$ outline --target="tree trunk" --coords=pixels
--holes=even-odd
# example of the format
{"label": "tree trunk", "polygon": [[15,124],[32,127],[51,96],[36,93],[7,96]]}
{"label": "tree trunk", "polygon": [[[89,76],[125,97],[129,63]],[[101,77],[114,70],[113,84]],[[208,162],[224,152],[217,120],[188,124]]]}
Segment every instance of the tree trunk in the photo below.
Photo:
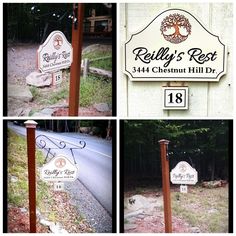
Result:
{"label": "tree trunk", "polygon": [[111,139],[111,120],[108,120],[107,132],[106,139],[109,140]]}
{"label": "tree trunk", "polygon": [[61,121],[57,120],[57,132],[61,131],[60,130],[60,122]]}
{"label": "tree trunk", "polygon": [[212,182],[215,178],[215,157],[213,157],[212,164],[211,176],[211,180]]}

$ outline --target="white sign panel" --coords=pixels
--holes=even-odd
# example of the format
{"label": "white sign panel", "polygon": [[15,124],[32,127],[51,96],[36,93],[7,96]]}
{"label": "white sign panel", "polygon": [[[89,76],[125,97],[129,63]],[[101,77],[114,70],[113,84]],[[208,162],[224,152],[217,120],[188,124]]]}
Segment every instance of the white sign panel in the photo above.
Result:
{"label": "white sign panel", "polygon": [[38,69],[42,72],[50,72],[55,71],[61,69],[70,67],[71,64],[73,60],[73,50],[71,45],[67,40],[65,36],[62,32],[58,31],[53,31],[48,37],[45,42],[41,45],[40,46],[38,50]]}
{"label": "white sign panel", "polygon": [[198,174],[196,170],[190,166],[187,162],[183,161],[180,161],[176,166],[170,173],[170,178],[172,183],[175,184],[184,184],[195,185],[198,181]]}
{"label": "white sign panel", "polygon": [[40,176],[42,180],[47,181],[64,181],[75,181],[77,178],[78,173],[78,169],[66,156],[62,155],[58,155],[50,160],[49,162],[42,167],[40,172],[41,176]]}
{"label": "white sign panel", "polygon": [[184,109],[182,110],[188,109],[188,87],[163,87],[163,109]]}
{"label": "white sign panel", "polygon": [[131,37],[125,44],[125,52],[124,72],[134,81],[219,81],[220,77],[226,73],[226,61],[227,54],[226,47],[217,36],[208,31],[191,13],[181,9],[170,9],[161,13],[140,31],[131,35]]}

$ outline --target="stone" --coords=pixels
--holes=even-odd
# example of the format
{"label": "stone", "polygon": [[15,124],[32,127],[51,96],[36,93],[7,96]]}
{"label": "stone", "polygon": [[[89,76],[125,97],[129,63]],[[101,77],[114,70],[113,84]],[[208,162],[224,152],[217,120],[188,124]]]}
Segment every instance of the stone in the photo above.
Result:
{"label": "stone", "polygon": [[110,110],[109,105],[106,103],[100,103],[98,104],[94,104],[94,108],[98,111],[102,112],[106,112]]}
{"label": "stone", "polygon": [[17,100],[23,101],[24,102],[28,102],[32,101],[33,97],[33,96],[28,87],[24,86],[15,85],[11,84],[8,84],[8,98],[13,98]]}
{"label": "stone", "polygon": [[218,212],[218,210],[216,209],[212,209],[208,210],[209,215],[210,214],[214,214]]}
{"label": "stone", "polygon": [[39,210],[40,209],[36,209],[36,213],[37,217],[41,218],[41,214]]}
{"label": "stone", "polygon": [[60,233],[61,234],[67,234],[68,232],[64,229],[62,227],[59,223],[54,224],[53,222],[52,225],[51,223],[49,227],[51,231],[51,232],[56,234]]}
{"label": "stone", "polygon": [[124,215],[124,217],[125,219],[133,217],[137,217],[139,215],[143,215],[144,211],[142,210],[136,210],[138,211],[131,212]]}
{"label": "stone", "polygon": [[10,179],[10,181],[14,183],[18,182],[18,177],[15,176],[11,176]]}
{"label": "stone", "polygon": [[161,197],[157,198],[148,198],[141,195],[134,195],[134,196],[127,198],[125,198],[124,205],[127,209],[128,210],[133,212],[141,209],[143,210],[150,209],[150,210],[154,208],[155,207],[161,207],[163,206],[163,202]]}
{"label": "stone", "polygon": [[20,108],[15,110],[14,111],[15,116],[19,116],[17,117],[22,116],[29,116],[29,114],[31,110],[31,108],[23,109],[24,108]]}
{"label": "stone", "polygon": [[191,230],[192,233],[201,233],[201,230],[197,227],[192,227]]}
{"label": "stone", "polygon": [[35,116],[45,117],[52,116],[53,112],[54,114],[55,109],[47,108],[46,108],[42,110],[33,114],[32,116],[36,117]]}
{"label": "stone", "polygon": [[26,77],[26,83],[29,85],[37,87],[43,87],[50,86],[52,83],[52,74],[48,73],[43,73],[36,71],[32,72]]}
{"label": "stone", "polygon": [[25,208],[20,208],[20,210],[22,213],[26,213],[27,211],[27,209]]}
{"label": "stone", "polygon": [[44,109],[39,113],[41,113],[49,116],[53,115],[51,114],[56,110],[51,108],[46,108]]}
{"label": "stone", "polygon": [[125,224],[124,227],[125,232],[127,230],[131,230],[136,229],[137,225],[135,224]]}
{"label": "stone", "polygon": [[49,221],[44,219],[41,219],[40,221],[40,225],[41,224],[44,226],[49,226],[53,223]]}
{"label": "stone", "polygon": [[80,133],[89,134],[91,131],[91,127],[80,127]]}

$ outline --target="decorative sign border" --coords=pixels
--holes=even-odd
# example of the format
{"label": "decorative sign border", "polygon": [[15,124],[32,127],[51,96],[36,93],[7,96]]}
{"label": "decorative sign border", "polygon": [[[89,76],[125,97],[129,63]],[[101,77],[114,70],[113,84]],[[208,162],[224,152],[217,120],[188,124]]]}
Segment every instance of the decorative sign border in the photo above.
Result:
{"label": "decorative sign border", "polygon": [[[37,53],[37,64],[38,69],[42,72],[53,72],[62,69],[70,67],[73,61],[73,50],[72,46],[68,41],[64,34],[60,31],[54,31],[49,34],[49,35],[43,44],[38,48]],[[59,61],[58,65],[50,65],[54,63],[48,63],[47,68],[44,68],[42,61],[40,59],[42,52],[48,48],[51,50],[49,55],[47,52],[48,56],[48,57],[52,57],[55,58],[58,56],[59,58],[63,58],[63,53],[69,54],[68,58],[63,61]],[[53,44],[54,37],[58,37],[61,41],[63,45],[58,46],[53,45]],[[65,48],[69,49],[68,53],[67,51],[66,53]],[[52,45],[54,48],[53,50]]]}
{"label": "decorative sign border", "polygon": [[77,179],[78,175],[78,167],[77,167],[71,162],[69,158],[64,155],[60,154],[51,159],[51,160],[42,167],[40,169],[40,176],[41,180],[48,182],[56,182],[60,181],[64,182],[69,181],[74,181]]}
{"label": "decorative sign border", "polygon": [[181,161],[171,170],[170,175],[170,179],[173,185],[174,184],[184,184],[195,185],[198,181],[198,173],[195,168],[191,167],[191,166],[188,162],[184,161]]}
{"label": "decorative sign border", "polygon": [[[136,33],[132,34],[130,38],[124,45],[124,73],[125,73],[130,77],[131,81],[205,81],[218,82],[223,75],[226,74],[226,66],[227,50],[225,45],[220,41],[219,36],[215,35],[208,30],[203,25],[197,18],[187,11],[182,9],[167,9],[159,14],[144,28]],[[173,76],[164,75],[160,76],[138,76],[134,76],[127,68],[127,62],[131,62],[127,58],[127,45],[131,42],[133,38],[144,31],[160,16],[169,11],[180,11],[189,15],[209,34],[217,38],[218,42],[223,46],[223,54],[222,67],[223,69],[215,76],[182,76],[178,77],[178,73]],[[139,69],[143,70],[147,69],[142,64]]]}

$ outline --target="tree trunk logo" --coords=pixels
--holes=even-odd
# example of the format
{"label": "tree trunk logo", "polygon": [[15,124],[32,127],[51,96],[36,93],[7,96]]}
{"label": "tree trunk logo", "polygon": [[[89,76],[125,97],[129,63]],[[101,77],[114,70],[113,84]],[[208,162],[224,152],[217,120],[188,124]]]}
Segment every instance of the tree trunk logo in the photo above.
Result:
{"label": "tree trunk logo", "polygon": [[60,49],[61,45],[62,47],[63,41],[63,40],[61,36],[60,35],[56,35],[53,39],[53,45],[56,50]]}
{"label": "tree trunk logo", "polygon": [[181,164],[179,167],[180,172],[184,173],[185,171],[186,173],[187,168],[185,164]]}
{"label": "tree trunk logo", "polygon": [[172,43],[177,44],[182,42],[186,40],[191,33],[191,25],[186,17],[182,15],[176,13],[174,14],[170,14],[169,16],[165,17],[161,24],[160,30],[164,38],[168,41]]}

